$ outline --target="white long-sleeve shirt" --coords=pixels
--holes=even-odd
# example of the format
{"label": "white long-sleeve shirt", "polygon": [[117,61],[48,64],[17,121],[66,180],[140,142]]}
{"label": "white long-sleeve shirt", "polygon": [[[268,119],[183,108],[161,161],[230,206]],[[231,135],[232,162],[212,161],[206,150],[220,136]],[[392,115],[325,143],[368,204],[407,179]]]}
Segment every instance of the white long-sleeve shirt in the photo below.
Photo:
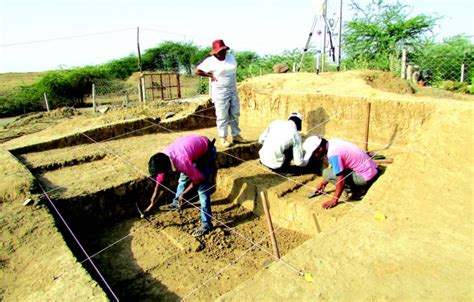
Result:
{"label": "white long-sleeve shirt", "polygon": [[259,151],[260,161],[266,166],[272,169],[280,168],[283,164],[285,159],[284,152],[290,148],[292,148],[294,164],[298,166],[304,166],[303,151],[301,137],[293,121],[276,120],[271,123],[259,137],[259,142],[264,145]]}

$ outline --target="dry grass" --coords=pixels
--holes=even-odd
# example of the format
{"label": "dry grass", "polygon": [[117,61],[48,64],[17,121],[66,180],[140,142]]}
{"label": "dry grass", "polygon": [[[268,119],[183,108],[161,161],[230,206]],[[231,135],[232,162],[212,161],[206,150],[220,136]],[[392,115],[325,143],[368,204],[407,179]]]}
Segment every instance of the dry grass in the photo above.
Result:
{"label": "dry grass", "polygon": [[28,72],[26,73],[6,73],[0,74],[0,95],[4,95],[9,92],[21,86],[31,85],[42,77],[44,73],[42,72]]}

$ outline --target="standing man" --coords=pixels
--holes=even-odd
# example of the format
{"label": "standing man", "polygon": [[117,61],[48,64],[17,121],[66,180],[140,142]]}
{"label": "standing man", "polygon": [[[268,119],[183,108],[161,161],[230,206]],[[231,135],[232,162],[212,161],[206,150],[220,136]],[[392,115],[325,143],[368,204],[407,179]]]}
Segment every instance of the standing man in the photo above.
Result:
{"label": "standing man", "polygon": [[211,78],[212,101],[215,105],[215,109],[217,121],[217,126],[219,139],[221,146],[226,147],[230,146],[230,143],[227,139],[228,131],[228,124],[230,124],[232,139],[232,143],[242,143],[246,141],[240,136],[239,120],[240,114],[240,102],[237,91],[236,78],[237,63],[234,56],[227,52],[230,48],[225,45],[223,40],[219,39],[214,41],[212,45],[211,55],[196,67],[195,74],[197,75]]}
{"label": "standing man", "polygon": [[289,174],[293,174],[292,168],[290,163],[293,159],[295,166],[303,166],[307,163],[303,161],[303,152],[301,136],[299,132],[302,128],[302,115],[298,112],[292,112],[287,121],[283,120],[276,120],[271,123],[259,137],[259,143],[263,144],[262,148],[259,151],[260,162],[276,173]]}
{"label": "standing man", "polygon": [[[160,208],[161,210],[176,211],[180,211],[184,198],[182,197],[193,188],[197,188],[198,193],[201,206],[201,227],[197,228],[193,234],[194,237],[201,236],[213,230],[210,194],[212,176],[216,168],[216,149],[214,145],[214,141],[211,142],[207,137],[192,134],[180,138],[176,140],[162,151],[152,156],[149,161],[148,165],[151,176],[156,178],[156,184],[149,207],[144,211],[148,213],[162,193],[159,189],[160,184],[163,182],[167,174],[173,171],[180,172],[177,190],[173,202]],[[159,191],[159,197],[155,197]]]}
{"label": "standing man", "polygon": [[345,186],[352,191],[351,199],[359,199],[365,194],[370,186],[377,178],[377,165],[361,148],[350,142],[335,138],[328,140],[318,136],[310,136],[305,141],[303,145],[305,152],[305,161],[307,161],[312,157],[326,157],[331,167],[327,168],[323,170],[323,179],[316,187],[316,192],[307,197],[314,197],[323,194],[326,185],[330,182],[336,186],[336,190],[332,199],[323,203],[322,207],[326,209],[333,207],[337,204]]}

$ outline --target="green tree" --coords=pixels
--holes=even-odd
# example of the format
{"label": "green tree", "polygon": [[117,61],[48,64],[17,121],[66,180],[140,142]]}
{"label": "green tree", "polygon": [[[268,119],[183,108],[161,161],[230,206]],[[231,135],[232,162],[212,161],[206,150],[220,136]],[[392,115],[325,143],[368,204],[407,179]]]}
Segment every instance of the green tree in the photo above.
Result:
{"label": "green tree", "polygon": [[112,78],[126,79],[128,77],[134,72],[139,71],[138,66],[138,57],[132,54],[126,57],[114,60],[104,64],[103,67]]}
{"label": "green tree", "polygon": [[194,70],[194,63],[195,55],[199,49],[198,47],[191,43],[176,42],[170,41],[166,41],[154,48],[147,49],[142,56],[142,66],[144,70],[174,71],[179,72],[183,71],[188,74],[192,74]]}
{"label": "green tree", "polygon": [[85,96],[91,93],[92,82],[97,79],[106,79],[110,77],[105,68],[93,66],[86,66],[84,67],[66,70],[59,70],[47,72],[39,81],[36,85],[38,91],[42,93],[46,93],[54,105],[66,105],[78,103],[82,103]]}
{"label": "green tree", "polygon": [[436,24],[438,18],[425,15],[418,15],[410,18],[407,12],[409,6],[398,3],[392,4],[388,4],[381,0],[373,0],[363,9],[356,0],[352,0],[351,4],[351,8],[355,13],[353,20],[346,23],[343,38],[343,46],[346,58],[344,64],[346,68],[375,68],[385,70],[390,70],[390,60],[400,55],[400,51],[402,47],[407,47],[413,49],[417,48]]}

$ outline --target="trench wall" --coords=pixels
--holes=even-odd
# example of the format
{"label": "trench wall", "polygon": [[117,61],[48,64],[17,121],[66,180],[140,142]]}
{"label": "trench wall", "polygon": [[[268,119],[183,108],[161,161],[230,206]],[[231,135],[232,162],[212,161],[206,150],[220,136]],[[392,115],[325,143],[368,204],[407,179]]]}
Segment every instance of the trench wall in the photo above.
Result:
{"label": "trench wall", "polygon": [[8,151],[0,151],[1,162],[0,169],[0,176],[2,180],[0,187],[0,196],[2,235],[0,254],[2,265],[1,271],[0,294],[2,301],[52,301],[63,300],[67,295],[67,299],[74,301],[107,301],[107,297],[98,284],[78,262],[74,257],[73,253],[67,246],[48,208],[47,201],[26,206],[22,205],[25,199],[31,197],[30,192],[37,190],[37,182],[33,175]]}
{"label": "trench wall", "polygon": [[362,146],[365,138],[365,127],[368,110],[367,104],[371,103],[370,116],[369,149],[379,149],[392,141],[392,146],[404,147],[409,145],[418,132],[435,108],[436,103],[418,100],[413,97],[400,95],[386,99],[330,95],[311,93],[273,93],[261,92],[250,85],[243,84],[239,91],[241,100],[241,120],[243,124],[264,128],[274,119],[286,119],[291,112],[298,111],[304,116],[302,133],[309,135],[321,135],[328,138],[337,137],[353,141]]}
{"label": "trench wall", "polygon": [[100,141],[117,138],[117,139],[134,136],[140,136],[152,133],[169,132],[169,130],[178,131],[200,129],[215,126],[214,111],[212,103],[209,101],[196,107],[195,112],[200,112],[195,116],[192,112],[184,117],[176,118],[171,118],[165,121],[161,121],[159,117],[155,119],[151,118],[122,122],[94,128],[82,132],[65,135],[56,139],[46,141],[34,144],[14,148],[10,151],[16,155],[27,153],[54,149],[85,144],[90,144],[94,141]]}
{"label": "trench wall", "polygon": [[[472,107],[469,103],[449,100],[438,100],[399,95],[391,95],[384,99],[320,94],[314,93],[271,93],[263,92],[254,86],[243,84],[240,89],[242,124],[263,129],[274,119],[285,119],[292,111],[300,111],[304,118],[302,133],[308,135],[322,135],[328,138],[336,137],[352,141],[363,147],[365,139],[365,128],[368,111],[367,103],[371,103],[369,137],[369,150],[378,150],[383,149],[382,153],[394,159],[394,164],[388,166],[386,171],[372,187],[367,196],[374,195],[371,191],[378,192],[390,189],[400,180],[395,175],[406,168],[407,163],[414,154],[421,157],[426,169],[426,176],[439,180],[439,174],[434,175],[431,171],[440,170],[439,159],[447,157],[443,150],[450,150],[447,154],[456,152],[456,145],[463,142],[472,145],[472,126],[466,133],[465,124],[461,121],[472,119]],[[273,220],[277,224],[285,225],[297,216],[299,220],[291,224],[289,228],[309,234],[314,234],[314,217],[304,204],[309,190],[282,198],[278,188],[269,188],[268,195]],[[258,215],[263,215],[259,192],[268,188],[264,186],[245,184],[255,188],[236,191],[231,194],[233,199],[254,211]],[[337,217],[330,217],[334,211],[329,214],[323,214],[324,223],[330,224],[336,221]],[[456,133],[462,133],[464,139],[458,143],[455,139]],[[448,187],[452,184],[444,178],[439,185]],[[458,156],[453,154],[453,158],[446,158],[446,163]],[[353,207],[346,207],[348,213]],[[443,153],[437,157],[432,154]]]}
{"label": "trench wall", "polygon": [[[148,205],[155,185],[154,181],[146,177],[142,177],[117,186],[104,189],[98,192],[80,195],[66,199],[55,199],[53,201],[67,221],[81,232],[88,232],[98,227],[102,227],[127,218],[138,216],[138,211],[135,204],[143,211]],[[243,160],[257,159],[259,144],[250,144],[242,146],[238,146],[225,150],[226,154],[219,152],[217,154],[217,163],[218,169],[224,169],[241,164]],[[175,173],[166,179],[165,186],[171,188],[175,188],[179,177],[179,173]],[[171,201],[174,196],[173,194],[164,190],[165,194],[161,200]],[[157,210],[158,206],[157,204],[153,210]],[[218,189],[222,186],[218,185]]]}

